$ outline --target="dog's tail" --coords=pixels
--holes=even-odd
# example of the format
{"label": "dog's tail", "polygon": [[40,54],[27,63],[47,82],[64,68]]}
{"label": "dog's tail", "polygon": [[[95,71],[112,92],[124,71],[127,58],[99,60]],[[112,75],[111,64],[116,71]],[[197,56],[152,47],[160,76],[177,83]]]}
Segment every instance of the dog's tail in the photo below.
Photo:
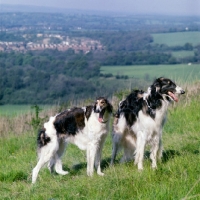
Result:
{"label": "dog's tail", "polygon": [[39,148],[41,148],[51,141],[51,138],[47,135],[45,131],[47,130],[44,128],[42,129],[38,132],[37,143]]}

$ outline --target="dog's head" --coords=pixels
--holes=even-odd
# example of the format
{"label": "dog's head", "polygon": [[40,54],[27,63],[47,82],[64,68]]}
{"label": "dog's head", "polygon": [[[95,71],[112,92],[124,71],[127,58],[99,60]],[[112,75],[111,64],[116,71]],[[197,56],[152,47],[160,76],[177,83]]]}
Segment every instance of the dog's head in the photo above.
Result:
{"label": "dog's head", "polygon": [[98,97],[96,100],[94,107],[94,111],[95,113],[99,113],[99,118],[97,119],[101,122],[103,122],[107,119],[105,119],[106,117],[104,116],[106,112],[108,114],[112,113],[113,108],[112,106],[106,98],[102,97]]}
{"label": "dog's head", "polygon": [[167,100],[172,101],[178,102],[178,98],[176,94],[184,94],[185,92],[182,88],[178,86],[171,80],[167,78],[159,77],[161,78],[156,79],[151,87],[151,90],[156,90],[156,92],[157,92],[163,96],[166,96],[167,98]]}

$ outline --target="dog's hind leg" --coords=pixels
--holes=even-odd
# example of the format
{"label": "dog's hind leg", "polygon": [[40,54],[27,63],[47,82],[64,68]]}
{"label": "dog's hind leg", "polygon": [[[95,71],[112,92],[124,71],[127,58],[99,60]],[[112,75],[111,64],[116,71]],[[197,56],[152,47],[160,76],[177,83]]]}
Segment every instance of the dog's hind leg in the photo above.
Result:
{"label": "dog's hind leg", "polygon": [[51,174],[53,172],[55,164],[55,155],[54,157],[49,160],[51,161],[49,161],[47,166]]}
{"label": "dog's hind leg", "polygon": [[64,171],[62,167],[62,163],[61,158],[66,148],[67,143],[62,139],[59,141],[59,148],[55,155],[55,170],[58,174],[63,175],[69,174],[68,173],[68,171]]}
{"label": "dog's hind leg", "polygon": [[101,176],[102,176],[105,174],[101,172],[101,159],[103,146],[107,135],[103,135],[100,142],[99,146],[97,147],[95,161],[95,167],[97,170],[97,174]]}
{"label": "dog's hind leg", "polygon": [[41,148],[40,157],[38,162],[34,169],[33,168],[32,175],[32,183],[35,183],[39,172],[42,167],[54,157],[55,153],[57,150],[57,145],[48,144],[48,145]]}
{"label": "dog's hind leg", "polygon": [[121,147],[122,138],[122,134],[117,133],[113,132],[112,137],[112,153],[110,165],[113,165],[116,158],[117,154],[119,151]]}
{"label": "dog's hind leg", "polygon": [[48,164],[48,168],[52,174],[53,171],[55,166],[55,168],[57,173],[60,174],[68,174],[62,170],[62,165],[61,158],[66,148],[66,145],[64,141],[59,141],[59,146],[58,150],[55,155],[56,156],[52,157]]}
{"label": "dog's hind leg", "polygon": [[120,161],[121,162],[125,162],[132,161],[134,159],[134,155],[136,144],[136,139],[134,135],[135,134],[127,134],[125,137],[123,142],[124,154]]}
{"label": "dog's hind leg", "polygon": [[132,161],[134,158],[134,154],[135,148],[132,146],[127,146],[129,147],[125,146],[124,147],[124,154],[120,161],[121,163],[126,162]]}
{"label": "dog's hind leg", "polygon": [[162,137],[160,137],[159,140],[159,146],[157,156],[159,160],[161,160],[163,152],[162,139]]}
{"label": "dog's hind leg", "polygon": [[42,155],[39,160],[37,164],[33,170],[32,173],[32,183],[35,183],[39,172],[40,170],[45,164],[46,163],[50,160],[50,157],[46,157]]}
{"label": "dog's hind leg", "polygon": [[113,142],[112,153],[110,165],[113,165],[117,155],[119,148],[119,143],[115,141]]}

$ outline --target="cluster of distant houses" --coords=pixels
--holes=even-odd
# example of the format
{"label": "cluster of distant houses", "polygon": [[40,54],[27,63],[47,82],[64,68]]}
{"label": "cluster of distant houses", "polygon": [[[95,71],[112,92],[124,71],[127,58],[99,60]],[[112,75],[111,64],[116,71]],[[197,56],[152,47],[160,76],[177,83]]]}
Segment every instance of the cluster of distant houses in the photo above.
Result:
{"label": "cluster of distant houses", "polygon": [[24,43],[26,42],[10,42],[0,41],[0,51],[7,52],[16,51],[21,52],[25,52],[29,50],[39,50],[52,49],[56,49],[60,51],[65,51],[69,49],[73,49],[76,52],[82,51],[86,53],[91,51],[98,50],[103,50],[103,46],[102,45],[99,41],[95,40],[93,40],[86,38],[88,39],[79,39],[79,41],[72,39],[74,40],[68,41],[62,41],[61,43],[57,44],[55,44],[47,42],[42,42],[38,43],[32,42]]}

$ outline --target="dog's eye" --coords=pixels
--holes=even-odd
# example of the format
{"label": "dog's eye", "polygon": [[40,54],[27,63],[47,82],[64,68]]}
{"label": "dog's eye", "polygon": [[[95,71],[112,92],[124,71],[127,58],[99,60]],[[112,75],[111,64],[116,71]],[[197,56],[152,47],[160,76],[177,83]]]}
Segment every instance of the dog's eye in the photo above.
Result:
{"label": "dog's eye", "polygon": [[101,101],[100,104],[103,105],[105,104],[105,101]]}

